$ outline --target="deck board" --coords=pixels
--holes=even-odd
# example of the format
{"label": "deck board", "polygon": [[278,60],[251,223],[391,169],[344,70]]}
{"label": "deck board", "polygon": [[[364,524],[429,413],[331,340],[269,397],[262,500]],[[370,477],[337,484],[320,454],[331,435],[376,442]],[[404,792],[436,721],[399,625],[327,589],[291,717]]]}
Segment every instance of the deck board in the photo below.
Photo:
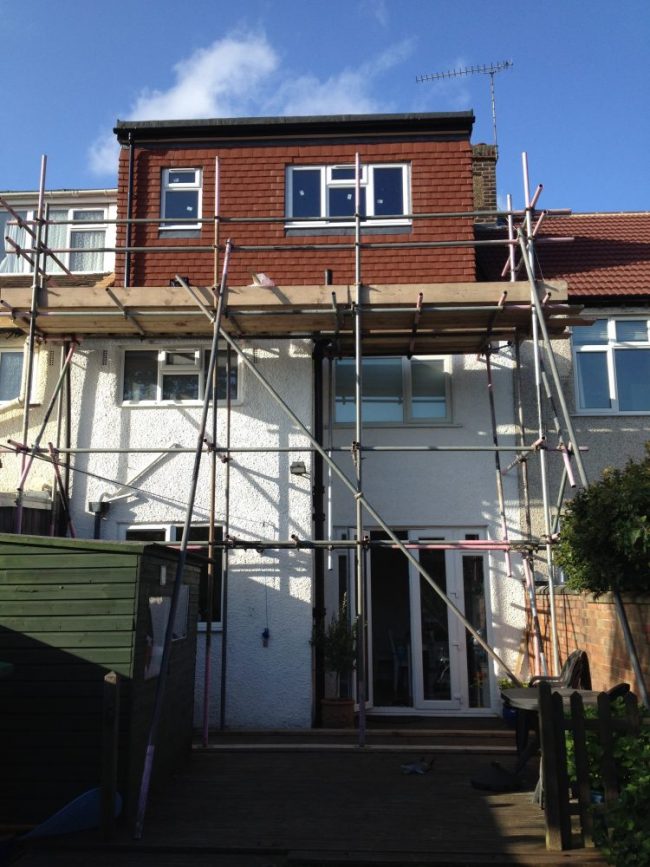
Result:
{"label": "deck board", "polygon": [[[553,854],[545,852],[543,812],[531,803],[529,791],[495,794],[474,790],[469,779],[496,759],[492,753],[437,753],[430,774],[404,775],[400,765],[415,758],[412,751],[289,750],[243,751],[194,751],[186,770],[151,798],[142,841],[134,842],[123,828],[109,851],[89,838],[77,843],[82,851],[48,852],[49,862],[42,861],[43,853],[34,852],[20,862],[26,866],[81,864],[84,856],[95,865],[174,867],[178,864],[244,867],[329,864],[605,864],[592,849]],[[508,768],[514,759],[507,755],[498,758]]]}

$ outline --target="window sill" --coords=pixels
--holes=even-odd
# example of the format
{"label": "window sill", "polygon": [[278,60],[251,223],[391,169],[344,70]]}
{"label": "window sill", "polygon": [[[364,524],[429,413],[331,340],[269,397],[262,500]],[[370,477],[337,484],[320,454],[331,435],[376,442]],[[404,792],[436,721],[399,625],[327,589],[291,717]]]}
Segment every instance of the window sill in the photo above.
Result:
{"label": "window sill", "polygon": [[[212,623],[211,628],[211,633],[221,633],[223,630],[223,624],[220,622],[216,623]],[[197,631],[200,633],[205,633],[207,630],[207,623],[199,621],[197,624]]]}
{"label": "window sill", "polygon": [[[124,409],[152,409],[187,408],[199,408],[203,407],[203,400],[179,400],[177,401],[122,401],[117,404]],[[236,400],[231,400],[231,407],[238,407],[243,405],[243,398]],[[226,407],[227,401],[224,399],[217,402],[218,407]]]}
{"label": "window sill", "polygon": [[572,417],[607,417],[614,418],[619,417],[624,418],[635,417],[639,416],[644,417],[650,416],[650,410],[623,411],[609,410],[577,410],[572,413]]}
{"label": "window sill", "polygon": [[[450,420],[431,420],[400,422],[372,422],[363,420],[363,428],[382,429],[397,429],[402,430],[405,428],[412,429],[435,428],[461,428],[462,424],[454,422]],[[334,429],[354,429],[355,423],[353,422],[333,422]]]}
{"label": "window sill", "polygon": [[190,228],[169,228],[159,227],[158,236],[159,239],[169,238],[172,239],[181,239],[185,238],[190,239],[198,239],[201,235],[201,231],[200,227]]}
{"label": "window sill", "polygon": [[[285,237],[320,236],[354,236],[356,229],[354,224],[328,223],[315,222],[310,224],[290,223],[285,224]],[[412,225],[409,220],[404,222],[393,223],[385,225],[361,224],[361,232],[365,235],[377,235],[410,234],[412,230]]]}

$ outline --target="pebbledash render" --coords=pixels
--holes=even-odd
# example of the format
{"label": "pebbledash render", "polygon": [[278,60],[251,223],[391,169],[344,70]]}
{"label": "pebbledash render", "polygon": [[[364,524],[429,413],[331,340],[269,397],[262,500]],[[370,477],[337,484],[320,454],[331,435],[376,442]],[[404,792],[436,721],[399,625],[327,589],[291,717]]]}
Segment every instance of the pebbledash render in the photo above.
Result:
{"label": "pebbledash render", "polygon": [[[404,301],[415,302],[420,285],[467,284],[476,281],[473,246],[418,247],[417,242],[472,242],[474,231],[474,207],[471,114],[118,124],[121,154],[117,201],[121,216],[179,218],[179,223],[135,222],[118,230],[118,240],[136,251],[116,259],[116,280],[138,287],[163,287],[179,275],[195,286],[211,286],[221,275],[209,246],[215,241],[213,215],[220,215],[218,245],[230,238],[234,246],[227,271],[232,304],[249,293],[281,300],[288,285],[308,301],[316,287],[351,293],[355,277],[353,221],[357,154],[360,162],[362,207],[369,219],[363,235],[372,242],[413,242],[402,250],[378,247],[362,252],[363,285],[396,286]],[[226,726],[309,726],[316,712],[311,637],[315,608],[335,612],[344,594],[354,602],[354,554],[340,550],[324,553],[266,550],[228,552],[226,688],[220,689],[222,625],[214,626],[210,723],[220,721],[220,696],[224,693]],[[368,557],[369,706],[383,713],[487,713],[497,705],[495,668],[399,553],[377,548]],[[237,446],[274,449],[309,445],[240,363],[231,407],[228,534],[242,540],[312,539],[320,510],[324,536],[354,538],[354,499],[324,472],[321,491],[316,491],[311,452],[236,453]],[[188,335],[83,346],[85,392],[104,409],[101,415],[79,412],[78,442],[91,446],[112,441],[123,447],[187,442],[200,411],[183,387],[205,363],[205,343]],[[394,350],[366,348],[365,444],[371,445],[489,444],[488,402],[484,363],[468,355],[416,354],[409,360],[404,341]],[[501,537],[492,456],[479,453],[434,454],[370,453],[364,460],[367,497],[403,538],[415,540]],[[245,338],[244,351],[313,433],[334,447],[349,447],[353,441],[350,352],[320,341]],[[512,666],[516,665],[523,622],[523,595],[519,571],[507,576],[504,553],[423,551],[420,555],[450,595]],[[111,502],[102,533],[124,538],[154,529],[171,539],[181,523],[191,456],[165,456],[147,472],[152,456],[103,456],[102,475],[135,478],[147,492]],[[494,359],[495,390],[502,442],[513,444],[512,353],[506,350]],[[136,352],[157,351],[157,390],[143,399],[127,389],[139,374]],[[207,461],[202,471],[194,522],[208,524],[210,490]],[[508,524],[515,528],[518,506],[516,475],[505,478]],[[337,463],[350,477],[353,473],[350,452],[337,452]],[[197,666],[197,714],[202,696],[203,644]],[[225,443],[226,412],[219,413],[217,443]],[[455,216],[416,221],[408,215],[447,212]],[[224,491],[226,465],[218,463],[216,491]],[[233,315],[232,332],[246,333],[246,319]],[[105,493],[90,479],[84,501]],[[217,493],[216,522],[224,523],[224,499]],[[304,475],[290,472],[298,461],[304,461]],[[379,529],[369,520],[366,530],[373,538]],[[315,414],[323,417],[316,432]]]}

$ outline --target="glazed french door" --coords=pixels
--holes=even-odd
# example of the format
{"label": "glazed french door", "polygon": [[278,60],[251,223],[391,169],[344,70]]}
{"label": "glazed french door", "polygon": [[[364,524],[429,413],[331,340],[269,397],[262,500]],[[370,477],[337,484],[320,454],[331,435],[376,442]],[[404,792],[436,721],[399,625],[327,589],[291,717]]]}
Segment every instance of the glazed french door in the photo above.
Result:
{"label": "glazed french door", "polygon": [[[368,641],[368,681],[370,702],[376,708],[457,712],[489,706],[489,670],[485,653],[427,581],[397,548],[372,547],[368,556],[367,581]],[[464,614],[482,635],[486,634],[487,619],[485,597],[485,555],[481,553],[438,549],[426,546],[446,538],[464,538],[455,530],[437,533],[430,531],[398,531],[398,537],[406,543],[419,543],[411,551],[435,582]],[[384,533],[372,532],[371,539],[386,539]]]}

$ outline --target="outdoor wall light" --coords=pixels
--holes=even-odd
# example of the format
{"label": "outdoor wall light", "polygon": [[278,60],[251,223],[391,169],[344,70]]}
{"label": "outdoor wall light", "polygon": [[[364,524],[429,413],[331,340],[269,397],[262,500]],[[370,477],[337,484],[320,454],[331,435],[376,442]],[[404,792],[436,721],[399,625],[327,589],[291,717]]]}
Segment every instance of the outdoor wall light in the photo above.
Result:
{"label": "outdoor wall light", "polygon": [[290,464],[290,474],[298,476],[308,476],[307,468],[305,462],[301,460],[295,461]]}

